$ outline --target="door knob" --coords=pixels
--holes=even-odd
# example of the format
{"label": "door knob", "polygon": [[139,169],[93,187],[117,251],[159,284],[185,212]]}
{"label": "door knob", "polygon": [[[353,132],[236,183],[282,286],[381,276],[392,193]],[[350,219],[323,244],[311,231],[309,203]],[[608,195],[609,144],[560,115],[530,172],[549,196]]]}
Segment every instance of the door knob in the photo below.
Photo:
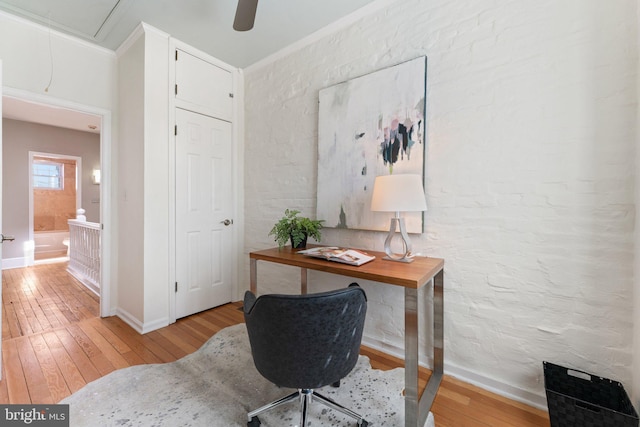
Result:
{"label": "door knob", "polygon": [[226,219],[223,221],[220,222],[226,226],[230,226],[229,225],[233,224],[233,220],[227,219]]}
{"label": "door knob", "polygon": [[0,243],[4,242],[5,241],[13,241],[16,239],[12,236],[6,236],[2,234],[0,234]]}

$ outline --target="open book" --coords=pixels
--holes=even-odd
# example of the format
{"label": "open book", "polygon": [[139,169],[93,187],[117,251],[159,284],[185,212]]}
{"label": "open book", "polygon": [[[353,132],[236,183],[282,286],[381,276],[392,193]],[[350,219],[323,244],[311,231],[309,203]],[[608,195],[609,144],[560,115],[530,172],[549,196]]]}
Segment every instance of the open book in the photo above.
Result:
{"label": "open book", "polygon": [[375,257],[359,250],[334,247],[317,247],[300,251],[296,253],[313,257],[325,259],[331,261],[338,262],[351,265],[358,266],[373,260]]}

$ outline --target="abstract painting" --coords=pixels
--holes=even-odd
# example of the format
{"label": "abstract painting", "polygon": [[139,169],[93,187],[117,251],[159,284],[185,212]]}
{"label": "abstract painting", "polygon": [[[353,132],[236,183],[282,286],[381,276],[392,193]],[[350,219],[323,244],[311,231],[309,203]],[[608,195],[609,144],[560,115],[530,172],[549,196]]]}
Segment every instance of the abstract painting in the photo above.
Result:
{"label": "abstract painting", "polygon": [[[424,176],[426,100],[426,56],[415,59],[319,90],[318,165],[317,196],[317,218],[325,220],[324,226],[328,227],[388,231],[391,213],[370,211],[370,204],[375,176],[394,174],[419,174]],[[423,212],[412,212],[403,214],[409,233],[423,233]]]}

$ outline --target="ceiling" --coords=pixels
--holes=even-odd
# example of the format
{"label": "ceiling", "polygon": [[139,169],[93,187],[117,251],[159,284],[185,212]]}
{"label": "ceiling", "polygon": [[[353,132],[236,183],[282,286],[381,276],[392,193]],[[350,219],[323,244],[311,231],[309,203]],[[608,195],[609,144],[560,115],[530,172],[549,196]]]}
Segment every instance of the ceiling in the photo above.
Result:
{"label": "ceiling", "polygon": [[235,67],[244,68],[313,33],[371,3],[376,0],[260,0],[258,4],[254,28],[246,32],[235,32],[232,27],[238,0],[0,0],[0,9],[63,32],[77,36],[112,50],[116,50],[140,22],[144,22]]}
{"label": "ceiling", "polygon": [[[9,13],[91,42],[108,49],[116,50],[142,21],[166,33],[235,67],[245,68],[352,14],[363,7],[382,0],[261,0],[258,4],[254,28],[246,32],[237,32],[232,29],[237,0],[0,0],[0,9]],[[18,120],[40,123],[90,132],[100,132],[100,121],[98,117],[27,102],[4,96],[3,101],[3,117]]]}

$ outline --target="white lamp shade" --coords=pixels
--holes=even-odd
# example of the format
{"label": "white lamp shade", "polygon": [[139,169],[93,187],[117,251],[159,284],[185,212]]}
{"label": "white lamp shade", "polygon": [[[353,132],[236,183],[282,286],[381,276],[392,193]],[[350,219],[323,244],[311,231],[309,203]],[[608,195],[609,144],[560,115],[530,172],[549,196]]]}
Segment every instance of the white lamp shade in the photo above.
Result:
{"label": "white lamp shade", "polygon": [[427,210],[426,201],[423,186],[422,176],[415,174],[401,174],[395,175],[379,176],[375,178],[371,206],[371,211],[392,212],[408,212],[423,211]]}

